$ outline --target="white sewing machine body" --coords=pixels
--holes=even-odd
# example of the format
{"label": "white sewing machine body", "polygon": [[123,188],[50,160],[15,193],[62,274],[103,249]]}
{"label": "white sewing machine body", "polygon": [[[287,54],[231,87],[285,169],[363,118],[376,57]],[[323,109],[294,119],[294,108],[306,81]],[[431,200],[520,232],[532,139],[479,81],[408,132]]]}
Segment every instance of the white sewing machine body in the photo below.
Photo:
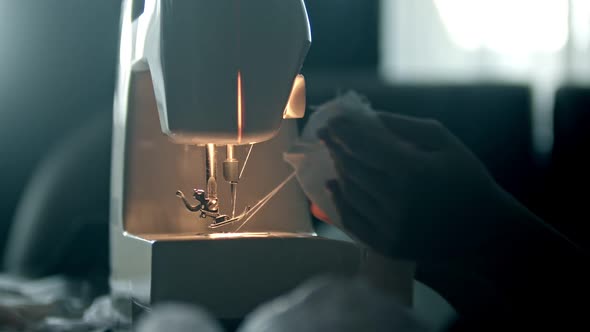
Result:
{"label": "white sewing machine body", "polygon": [[[256,142],[239,183],[239,196],[235,203],[235,211],[244,211],[266,195],[293,173],[283,159],[283,154],[297,137],[296,122],[285,119],[300,116],[304,108],[304,84],[298,74],[311,40],[307,15],[302,0],[146,0],[143,8],[136,5],[142,1],[127,0],[123,2],[119,69],[115,96],[111,195],[111,286],[113,294],[144,306],[163,301],[183,301],[203,305],[220,318],[240,318],[257,305],[290,289],[312,276],[323,273],[352,274],[358,269],[359,253],[355,246],[347,242],[319,238],[313,233],[306,199],[295,180],[288,181],[272,199],[245,223],[240,220],[215,229],[197,213],[189,211],[174,194],[178,190],[188,191],[209,182],[209,157],[202,145],[216,146],[235,145],[235,159],[244,161],[251,143]],[[227,211],[232,195],[229,187],[221,185],[215,192],[221,210]]]}

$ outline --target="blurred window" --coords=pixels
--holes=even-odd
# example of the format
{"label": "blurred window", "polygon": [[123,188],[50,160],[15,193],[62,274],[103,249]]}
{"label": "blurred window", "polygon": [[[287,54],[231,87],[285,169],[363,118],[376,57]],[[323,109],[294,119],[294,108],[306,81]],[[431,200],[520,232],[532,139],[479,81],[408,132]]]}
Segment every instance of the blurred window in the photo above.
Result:
{"label": "blurred window", "polygon": [[565,82],[590,83],[590,0],[381,0],[380,49],[380,73],[387,81],[441,82],[498,81],[520,82],[532,85],[534,94],[534,139],[539,152],[547,151],[551,148],[552,114],[553,97],[556,87]]}
{"label": "blurred window", "polygon": [[568,37],[568,2],[561,0],[522,0],[518,1],[508,0],[434,0],[435,7],[450,38],[456,46],[468,50],[476,50],[482,48],[502,54],[529,54],[535,52],[555,52],[560,50],[564,47]]}

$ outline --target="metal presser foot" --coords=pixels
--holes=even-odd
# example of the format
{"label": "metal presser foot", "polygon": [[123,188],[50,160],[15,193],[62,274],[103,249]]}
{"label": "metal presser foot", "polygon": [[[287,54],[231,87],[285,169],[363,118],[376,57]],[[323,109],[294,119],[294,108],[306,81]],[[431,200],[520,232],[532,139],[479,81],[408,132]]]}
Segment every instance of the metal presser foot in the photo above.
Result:
{"label": "metal presser foot", "polygon": [[[239,220],[248,214],[250,210],[249,205],[241,215],[236,216],[235,212],[237,197],[237,185],[240,177],[239,162],[235,155],[235,146],[231,144],[226,145],[226,151],[227,157],[223,164],[223,176],[226,182],[230,183],[231,198],[230,196],[231,212],[231,216],[226,215],[219,213],[219,202],[217,192],[217,152],[214,144],[207,144],[205,149],[206,153],[206,190],[198,189],[194,189],[193,197],[198,203],[196,206],[189,203],[182,191],[178,190],[175,195],[183,201],[186,208],[192,212],[199,212],[201,218],[212,220],[208,228],[217,228],[234,222]],[[246,161],[252,149],[251,145]]]}
{"label": "metal presser foot", "polygon": [[196,205],[191,205],[186,198],[182,191],[178,190],[175,195],[180,198],[183,202],[185,206],[189,211],[194,212],[200,212],[200,217],[206,219],[211,219],[215,225],[226,221],[230,218],[226,215],[219,214],[218,199],[210,199],[205,195],[205,191],[200,189],[194,189],[193,198],[199,203]]}
{"label": "metal presser foot", "polygon": [[217,199],[211,199],[207,198],[204,190],[198,189],[194,189],[193,198],[199,203],[195,205],[190,204],[181,190],[176,191],[176,196],[180,198],[188,210],[192,212],[200,212],[200,218],[207,219],[212,221],[208,228],[212,229],[221,227],[232,223],[239,220],[250,211],[250,206],[246,207],[245,212],[232,218],[219,212],[218,202]]}

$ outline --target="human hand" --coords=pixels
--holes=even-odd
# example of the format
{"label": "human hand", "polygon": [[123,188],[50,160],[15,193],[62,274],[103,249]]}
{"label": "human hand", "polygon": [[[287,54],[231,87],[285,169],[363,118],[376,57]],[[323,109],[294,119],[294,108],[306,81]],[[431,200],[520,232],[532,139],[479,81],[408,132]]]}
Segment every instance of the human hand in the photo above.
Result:
{"label": "human hand", "polygon": [[494,238],[502,209],[503,192],[496,184],[480,161],[454,136],[438,122],[407,117],[386,113],[373,112],[339,116],[332,119],[318,133],[319,138],[325,143],[330,152],[337,171],[337,179],[329,182],[327,186],[339,211],[343,228],[373,249],[389,257],[421,261],[455,258],[477,251]]}

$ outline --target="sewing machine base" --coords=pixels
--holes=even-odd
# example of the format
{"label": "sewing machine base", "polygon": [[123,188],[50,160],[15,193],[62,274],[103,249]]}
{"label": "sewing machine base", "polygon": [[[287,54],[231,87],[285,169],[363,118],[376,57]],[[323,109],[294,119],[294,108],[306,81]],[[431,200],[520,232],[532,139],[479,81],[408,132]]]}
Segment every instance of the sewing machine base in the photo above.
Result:
{"label": "sewing machine base", "polygon": [[309,235],[282,233],[218,233],[206,235],[180,234],[169,235],[165,234],[136,236],[127,235],[120,237],[117,245],[125,246],[116,251],[128,257],[124,266],[114,267],[111,282],[113,294],[118,297],[127,297],[139,307],[149,307],[156,303],[173,301],[191,303],[204,307],[220,319],[240,319],[260,304],[287,292],[313,276],[324,274],[341,275],[352,275],[357,271],[359,262],[359,251],[353,244]]}

